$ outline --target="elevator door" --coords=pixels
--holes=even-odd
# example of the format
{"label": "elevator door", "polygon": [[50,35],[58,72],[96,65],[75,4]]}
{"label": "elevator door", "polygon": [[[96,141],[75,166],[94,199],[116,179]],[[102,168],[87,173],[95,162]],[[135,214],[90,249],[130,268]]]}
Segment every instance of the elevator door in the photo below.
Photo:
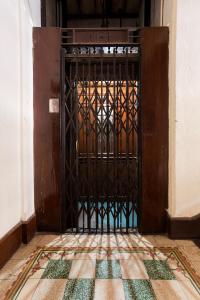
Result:
{"label": "elevator door", "polygon": [[63,209],[63,224],[64,230],[80,232],[130,232],[138,227],[140,212],[140,137],[140,70],[139,47],[114,45],[109,47],[99,46],[83,46],[79,47],[71,46],[63,51],[62,72],[63,82],[62,117],[62,158],[63,174],[62,191],[64,204]]}

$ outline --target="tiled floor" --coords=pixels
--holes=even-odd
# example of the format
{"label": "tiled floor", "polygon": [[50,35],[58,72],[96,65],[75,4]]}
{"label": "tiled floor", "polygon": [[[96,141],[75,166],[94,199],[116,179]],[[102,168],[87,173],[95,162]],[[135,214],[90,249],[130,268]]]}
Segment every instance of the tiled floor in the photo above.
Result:
{"label": "tiled floor", "polygon": [[[38,269],[35,261],[23,287],[14,299],[27,300],[32,299],[36,300],[45,299],[67,299],[72,300],[107,299],[111,300],[132,299],[188,299],[200,299],[200,294],[198,294],[198,289],[193,286],[189,273],[180,271],[181,267],[175,258],[171,257],[166,262],[166,252],[158,250],[154,256],[153,247],[177,247],[200,276],[200,248],[196,246],[195,241],[186,241],[170,240],[164,236],[142,236],[133,234],[127,235],[109,235],[36,235],[29,245],[22,245],[18,251],[14,254],[10,260],[0,271],[0,299],[4,299],[5,293],[16,279],[31,254],[39,247],[65,247],[66,251],[46,251],[40,256]],[[126,251],[124,250],[139,247],[149,248],[148,252],[142,251]],[[103,247],[107,249],[109,247],[116,250],[109,252],[104,250],[98,251]],[[76,251],[85,247],[93,251]]]}

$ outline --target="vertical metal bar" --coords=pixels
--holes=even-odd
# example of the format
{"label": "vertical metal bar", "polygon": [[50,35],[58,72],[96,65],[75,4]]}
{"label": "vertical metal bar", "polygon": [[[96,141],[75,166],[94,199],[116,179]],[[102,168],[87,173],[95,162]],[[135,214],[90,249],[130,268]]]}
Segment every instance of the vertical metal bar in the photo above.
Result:
{"label": "vertical metal bar", "polygon": [[[73,186],[71,186],[71,190],[72,208],[73,206],[72,215],[72,219],[73,229],[74,231],[74,228],[77,224],[77,217],[78,201],[77,188],[78,190],[77,169],[78,165],[76,149],[77,128],[77,103],[78,99],[77,92],[77,85],[78,77],[77,79],[78,69],[78,61],[76,60],[74,68],[75,76],[74,74],[73,87],[73,97],[71,97],[71,101],[70,105],[71,111],[71,125],[70,127],[71,145],[70,153],[71,157],[71,172],[73,179]],[[75,233],[77,230],[77,228],[75,228]],[[74,122],[74,127],[73,125]]]}
{"label": "vertical metal bar", "polygon": [[110,153],[109,144],[109,120],[110,114],[109,95],[109,89],[110,85],[109,76],[109,62],[107,62],[107,66],[106,91],[106,178],[106,191],[107,209],[107,232],[110,232],[110,209],[109,192],[109,188],[112,189],[113,187],[109,186],[109,171],[110,173],[109,164],[109,151]]}
{"label": "vertical metal bar", "polygon": [[113,192],[114,200],[113,198],[114,204],[114,234],[116,231],[116,202],[118,202],[116,188],[116,179],[115,181],[116,175],[116,103],[115,105],[116,99],[115,87],[116,73],[116,59],[117,58],[113,57],[113,170],[114,168],[113,173],[114,177],[113,180],[113,184],[114,194]]}
{"label": "vertical metal bar", "polygon": [[[86,95],[86,105],[85,120],[86,134],[85,132],[86,144],[86,169],[87,191],[87,230],[89,226],[89,183],[89,174],[88,153],[88,122],[87,118],[88,110],[88,87],[89,79],[87,75]],[[89,63],[88,61],[88,65],[89,67]]]}
{"label": "vertical metal bar", "polygon": [[129,209],[130,191],[130,175],[129,156],[129,82],[128,69],[129,65],[128,64],[128,56],[126,56],[126,60],[125,64],[126,72],[125,70],[126,76],[125,74],[126,78],[126,165],[128,176],[127,180],[128,182],[128,186],[126,198],[126,231],[128,234],[129,222]]}
{"label": "vertical metal bar", "polygon": [[141,121],[142,115],[142,95],[141,76],[141,49],[142,48],[138,47],[139,54],[138,71],[138,113],[137,118],[138,118],[137,122],[138,126],[138,133],[137,131],[138,136],[137,137],[138,145],[137,150],[138,148],[138,155],[137,153],[138,159],[138,183],[137,181],[138,189],[137,210],[138,211],[137,218],[137,227],[140,227],[141,209],[141,202],[142,188],[141,183],[142,173],[142,119]]}
{"label": "vertical metal bar", "polygon": [[[117,183],[116,187],[117,191],[117,195],[119,195],[119,171],[120,167],[119,152],[119,136],[120,132],[119,131],[120,127],[119,118],[119,110],[120,106],[119,95],[119,76],[117,79],[117,99],[116,103],[117,111],[117,128],[116,145],[116,152],[117,170],[117,177],[116,179]],[[118,230],[120,226],[119,219],[120,214],[119,209],[119,205],[120,197],[118,197],[117,200],[117,228]],[[119,69],[119,62],[117,65]]]}
{"label": "vertical metal bar", "polygon": [[[134,62],[131,62],[131,77],[130,79],[132,83],[131,86],[132,87],[131,94],[132,92],[131,99],[131,103],[133,111],[132,114],[132,125],[131,123],[132,129],[131,134],[132,138],[131,153],[132,157],[135,157],[133,158],[137,157],[137,154],[135,152],[135,142],[134,140],[136,135],[135,134],[135,128],[134,124],[135,120],[134,114],[135,116],[135,104],[134,106],[135,95],[134,88],[135,90],[134,83],[134,79],[135,81],[134,74]],[[136,158],[133,162],[134,166],[134,170],[131,170],[133,175],[133,177],[132,175],[134,181],[133,183],[133,187],[131,188],[132,206],[132,213],[131,211],[132,217],[132,230],[134,227],[134,220],[135,220],[134,216],[135,208],[134,210],[135,188],[135,184],[136,168],[137,162]]]}
{"label": "vertical metal bar", "polygon": [[[86,135],[89,140],[89,144],[90,142],[90,131],[91,133],[90,124],[91,120],[90,120],[91,102],[91,54],[89,55],[88,66],[88,83],[89,81],[88,95],[87,100],[88,98],[88,122],[87,135]],[[89,179],[88,192],[89,195],[88,200],[88,229],[90,233],[91,231],[91,195],[92,197],[91,192],[92,188],[91,187],[91,170],[90,155],[91,154],[87,153],[87,158],[88,158],[87,162],[89,171],[88,181]],[[89,148],[87,152],[91,151],[90,150],[91,145],[89,145]]]}
{"label": "vertical metal bar", "polygon": [[63,232],[65,231],[66,227],[66,183],[65,185],[66,179],[66,169],[65,165],[66,161],[66,135],[65,130],[66,122],[65,103],[66,97],[65,92],[66,94],[65,87],[65,78],[66,74],[65,59],[65,51],[62,47],[61,52],[61,91],[60,112],[60,125],[61,133],[60,137],[61,141],[61,189],[61,202],[60,213],[61,217],[60,224],[60,231]]}
{"label": "vertical metal bar", "polygon": [[95,85],[94,86],[95,108],[95,154],[94,152],[95,158],[95,174],[94,174],[96,178],[95,179],[95,197],[96,202],[95,206],[96,212],[96,232],[97,234],[98,226],[98,217],[99,213],[98,206],[98,179],[100,172],[98,172],[98,106],[97,101],[98,103],[98,96],[97,98],[98,93],[97,88],[98,88],[97,71],[97,66],[95,62],[94,67],[94,81]]}
{"label": "vertical metal bar", "polygon": [[[84,97],[86,96],[87,90],[85,93],[85,76],[84,67],[84,63],[82,63],[82,71],[83,85],[82,84],[83,91],[83,112],[85,112],[85,110]],[[85,137],[84,130],[85,132],[85,123],[84,114],[83,117],[83,130],[82,134],[83,134],[82,138],[83,144],[83,151],[85,157],[86,148]],[[85,197],[80,201],[82,201],[81,206],[82,206],[83,216],[83,233],[85,230]],[[86,170],[85,165],[85,158],[83,158],[82,165],[83,172],[85,173]],[[83,191],[85,191],[84,186],[83,187]],[[85,185],[85,181],[84,179],[84,183]],[[85,196],[84,194],[83,196]]]}
{"label": "vertical metal bar", "polygon": [[[69,159],[70,177],[69,195],[70,199],[70,210],[71,208],[70,214],[70,218],[72,229],[73,232],[73,190],[72,192],[73,184],[74,184],[73,181],[72,176],[73,178],[72,170],[73,172],[73,167],[72,163],[73,159],[73,148],[72,131],[72,121],[73,123],[72,116],[73,112],[72,107],[72,105],[74,97],[74,89],[72,94],[70,91],[70,99],[69,108],[70,116],[69,123],[70,121],[69,128],[69,133],[70,141],[69,145],[70,149],[68,150],[69,152]],[[70,87],[72,83],[72,66],[70,63]]]}
{"label": "vertical metal bar", "polygon": [[[100,107],[101,114],[100,131],[101,131],[100,136],[100,141],[101,154],[100,152],[101,158],[101,166],[102,172],[106,173],[105,172],[104,170],[103,153],[103,141],[103,130],[102,125],[103,119],[102,121],[103,105],[103,57],[101,57],[100,74],[101,90]],[[104,182],[101,173],[100,178],[101,183],[100,186],[102,195],[101,200],[101,233],[103,233],[103,218],[104,220],[103,213],[104,197],[103,192],[104,194]]]}
{"label": "vertical metal bar", "polygon": [[[119,119],[120,129],[121,129],[119,135],[119,164],[122,164],[122,160],[121,162],[122,156],[122,131],[123,133],[122,123],[123,119],[122,121],[122,76],[121,63],[119,63],[119,75],[120,93],[120,121]],[[120,207],[119,205],[120,211],[120,232],[122,232],[122,217],[123,203],[123,199],[120,199]],[[121,197],[122,192],[123,191],[119,190],[120,195]],[[118,184],[119,182],[119,178],[118,179]],[[124,175],[122,174],[121,174],[122,176]],[[119,176],[119,174],[117,175]]]}
{"label": "vertical metal bar", "polygon": [[75,97],[74,102],[75,108],[74,106],[75,122],[75,141],[74,145],[75,159],[76,166],[75,167],[75,180],[76,182],[74,191],[76,199],[74,200],[76,201],[75,206],[75,216],[76,232],[78,232],[78,213],[79,195],[79,155],[78,151],[77,144],[79,140],[79,129],[78,110],[79,103],[78,92],[78,68],[79,68],[78,64],[78,60],[76,60],[76,68],[75,72],[76,74],[75,83],[76,81],[75,90]]}

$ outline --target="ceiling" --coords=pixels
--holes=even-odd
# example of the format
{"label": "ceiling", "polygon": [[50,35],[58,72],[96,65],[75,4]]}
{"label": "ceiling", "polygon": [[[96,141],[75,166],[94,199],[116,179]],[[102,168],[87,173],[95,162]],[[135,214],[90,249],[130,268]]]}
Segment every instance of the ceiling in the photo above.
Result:
{"label": "ceiling", "polygon": [[102,16],[109,18],[138,18],[141,4],[142,0],[65,0],[65,9],[66,7],[65,15],[67,19],[86,18],[84,19],[98,18],[102,18]]}

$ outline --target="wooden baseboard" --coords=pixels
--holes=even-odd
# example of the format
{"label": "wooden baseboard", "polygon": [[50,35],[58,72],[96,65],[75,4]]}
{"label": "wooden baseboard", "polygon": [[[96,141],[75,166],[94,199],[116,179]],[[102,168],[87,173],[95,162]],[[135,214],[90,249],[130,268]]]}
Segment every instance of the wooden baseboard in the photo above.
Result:
{"label": "wooden baseboard", "polygon": [[175,239],[191,239],[200,238],[200,214],[197,215],[193,217],[171,217],[168,213],[168,222],[167,220],[168,225],[167,226],[168,230],[168,234],[170,238]]}
{"label": "wooden baseboard", "polygon": [[35,234],[36,230],[36,218],[35,214],[33,215],[26,221],[22,222],[22,242],[25,244],[29,243],[31,239],[32,239]]}
{"label": "wooden baseboard", "polygon": [[0,240],[0,268],[6,263],[18,248],[20,245],[22,241],[22,229],[21,222],[20,222],[13,228],[1,239]]}
{"label": "wooden baseboard", "polygon": [[36,231],[36,219],[35,214],[28,219],[28,220],[24,222],[20,222],[9,231],[4,237],[0,239],[0,268],[6,263],[19,247],[21,243],[25,243],[26,244],[31,240],[34,235]]}

